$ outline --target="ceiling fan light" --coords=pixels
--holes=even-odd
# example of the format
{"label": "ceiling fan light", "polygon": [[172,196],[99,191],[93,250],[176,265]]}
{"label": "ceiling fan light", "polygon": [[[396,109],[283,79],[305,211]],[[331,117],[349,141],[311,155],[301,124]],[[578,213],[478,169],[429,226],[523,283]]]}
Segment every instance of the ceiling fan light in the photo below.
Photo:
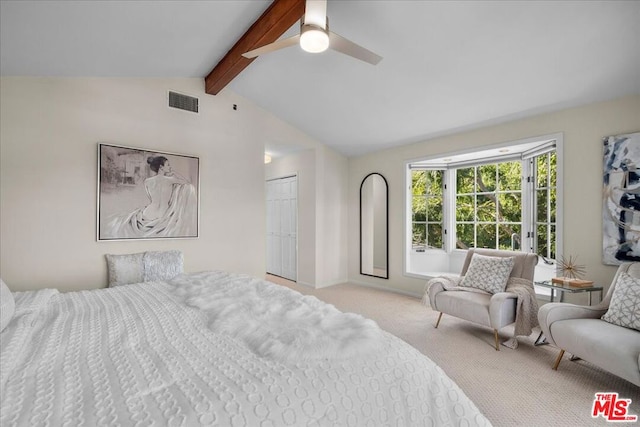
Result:
{"label": "ceiling fan light", "polygon": [[302,29],[300,37],[300,45],[303,50],[312,53],[317,53],[325,51],[329,46],[329,37],[326,31],[318,27],[311,25],[305,25]]}

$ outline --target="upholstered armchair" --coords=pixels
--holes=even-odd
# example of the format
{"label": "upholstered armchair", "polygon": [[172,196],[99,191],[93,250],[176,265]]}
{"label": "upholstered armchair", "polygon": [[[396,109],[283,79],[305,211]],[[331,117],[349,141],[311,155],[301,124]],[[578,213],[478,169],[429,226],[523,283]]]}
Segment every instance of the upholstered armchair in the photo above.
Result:
{"label": "upholstered armchair", "polygon": [[[608,291],[601,303],[594,306],[583,306],[567,303],[549,303],[540,307],[538,314],[539,324],[548,342],[560,349],[552,369],[557,370],[565,351],[578,358],[583,359],[615,375],[625,379],[640,387],[640,330],[640,319],[638,315],[640,308],[640,285],[636,279],[640,279],[640,263],[624,263],[619,267]],[[608,313],[610,307],[620,307],[617,313]],[[606,321],[601,317],[607,313]]]}
{"label": "upholstered armchair", "polygon": [[[500,291],[494,293],[465,291],[461,289],[448,288],[439,281],[429,283],[427,291],[428,300],[432,309],[440,313],[435,327],[438,327],[444,313],[485,326],[492,328],[494,332],[495,348],[499,352],[499,331],[506,326],[514,323],[516,319],[517,294],[512,292]],[[513,258],[513,266],[505,279],[512,277],[533,281],[534,271],[538,258],[536,254],[513,251],[486,249],[469,249],[460,276],[466,276],[472,260],[475,254],[490,257]]]}

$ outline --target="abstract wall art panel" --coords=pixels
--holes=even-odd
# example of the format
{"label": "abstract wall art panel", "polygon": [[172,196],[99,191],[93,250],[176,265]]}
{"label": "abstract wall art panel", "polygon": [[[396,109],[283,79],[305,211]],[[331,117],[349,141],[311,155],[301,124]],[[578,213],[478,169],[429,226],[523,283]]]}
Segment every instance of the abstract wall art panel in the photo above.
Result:
{"label": "abstract wall art panel", "polygon": [[604,147],[603,204],[603,263],[610,265],[617,265],[627,261],[640,261],[640,133],[636,133],[610,136],[603,139]]}

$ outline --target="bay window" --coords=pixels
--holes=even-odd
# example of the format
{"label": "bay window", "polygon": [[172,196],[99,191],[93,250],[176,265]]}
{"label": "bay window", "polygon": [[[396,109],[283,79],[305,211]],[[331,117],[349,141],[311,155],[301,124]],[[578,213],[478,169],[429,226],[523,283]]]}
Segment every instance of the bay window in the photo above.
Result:
{"label": "bay window", "polygon": [[405,274],[429,277],[446,272],[458,273],[467,248],[485,248],[515,250],[538,253],[541,269],[536,271],[536,280],[547,279],[555,274],[554,261],[561,245],[560,201],[561,187],[559,168],[562,144],[562,135],[534,139],[459,154],[455,153],[436,158],[408,161],[407,224],[407,244],[405,248]]}

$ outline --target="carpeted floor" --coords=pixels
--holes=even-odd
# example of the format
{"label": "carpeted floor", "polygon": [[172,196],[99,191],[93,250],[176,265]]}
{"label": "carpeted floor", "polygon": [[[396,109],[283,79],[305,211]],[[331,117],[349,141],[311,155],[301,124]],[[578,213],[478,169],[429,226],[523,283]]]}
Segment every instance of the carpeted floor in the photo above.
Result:
{"label": "carpeted floor", "polygon": [[[317,290],[268,275],[267,280],[287,286],[304,294],[313,295],[345,312],[354,312],[376,321],[380,327],[409,343],[435,362],[458,384],[495,426],[602,426],[610,424],[602,417],[592,418],[591,413],[595,392],[618,392],[621,398],[632,399],[630,414],[640,415],[640,388],[584,361],[572,361],[565,355],[557,372],[550,369],[559,351],[550,345],[533,346],[538,330],[527,339],[519,339],[520,345],[515,351],[502,346],[499,352],[495,351],[492,330],[444,314],[438,330],[434,328],[438,313],[421,304],[420,300],[407,296],[351,284],[343,284]],[[510,337],[508,329],[504,329],[502,339]],[[630,425],[627,423],[615,423],[619,425]]]}

